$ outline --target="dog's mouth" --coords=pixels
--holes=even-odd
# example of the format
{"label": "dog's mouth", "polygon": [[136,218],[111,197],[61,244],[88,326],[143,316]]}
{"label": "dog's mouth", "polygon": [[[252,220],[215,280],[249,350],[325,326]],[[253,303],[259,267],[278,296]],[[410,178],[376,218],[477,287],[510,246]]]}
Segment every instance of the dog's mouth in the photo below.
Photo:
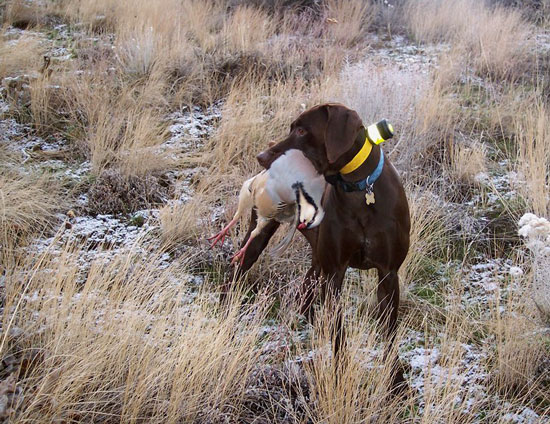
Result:
{"label": "dog's mouth", "polygon": [[307,224],[302,222],[303,223],[298,224],[297,229],[302,230],[307,228]]}
{"label": "dog's mouth", "polygon": [[271,150],[269,149],[259,153],[256,158],[259,163],[263,168],[268,169],[269,169],[272,163],[284,153],[285,152],[275,153]]}

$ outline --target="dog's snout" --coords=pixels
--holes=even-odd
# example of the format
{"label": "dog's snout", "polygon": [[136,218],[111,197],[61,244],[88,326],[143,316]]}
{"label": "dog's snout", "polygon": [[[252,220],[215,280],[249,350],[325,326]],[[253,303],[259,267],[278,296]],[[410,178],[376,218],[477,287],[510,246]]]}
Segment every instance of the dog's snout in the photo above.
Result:
{"label": "dog's snout", "polygon": [[257,156],[256,155],[257,160],[261,166],[267,169],[268,169],[272,161],[272,153],[268,150],[260,152]]}

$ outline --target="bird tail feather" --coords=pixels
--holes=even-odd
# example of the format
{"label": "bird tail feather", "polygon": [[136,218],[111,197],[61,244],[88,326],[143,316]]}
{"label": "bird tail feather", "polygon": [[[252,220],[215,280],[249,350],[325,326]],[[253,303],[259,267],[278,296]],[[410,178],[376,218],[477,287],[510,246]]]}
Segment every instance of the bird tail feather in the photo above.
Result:
{"label": "bird tail feather", "polygon": [[272,249],[269,252],[271,256],[275,257],[279,257],[288,247],[294,236],[297,226],[298,216],[296,213],[296,218],[290,225],[289,230],[286,235],[280,243]]}

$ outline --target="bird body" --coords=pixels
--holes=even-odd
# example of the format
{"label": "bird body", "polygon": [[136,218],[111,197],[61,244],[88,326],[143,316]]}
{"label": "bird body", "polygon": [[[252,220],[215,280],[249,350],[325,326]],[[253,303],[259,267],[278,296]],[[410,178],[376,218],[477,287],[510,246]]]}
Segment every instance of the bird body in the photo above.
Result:
{"label": "bird body", "polygon": [[300,150],[294,149],[288,151],[272,163],[270,168],[245,181],[240,191],[237,211],[230,223],[217,234],[208,239],[213,241],[211,248],[219,241],[223,242],[229,230],[248,209],[255,208],[257,212],[257,223],[245,245],[234,255],[233,262],[243,260],[246,249],[255,236],[273,219],[281,223],[292,223],[290,231],[280,244],[273,250],[278,255],[288,246],[295,232],[297,224],[299,229],[313,228],[320,223],[324,215],[321,203],[326,184],[323,176],[317,172],[313,165]]}

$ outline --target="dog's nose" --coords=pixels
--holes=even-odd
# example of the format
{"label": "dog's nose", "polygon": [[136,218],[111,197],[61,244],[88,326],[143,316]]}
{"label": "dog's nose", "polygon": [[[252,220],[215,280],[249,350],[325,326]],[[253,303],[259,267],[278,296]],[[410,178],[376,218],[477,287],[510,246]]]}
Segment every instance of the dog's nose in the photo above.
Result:
{"label": "dog's nose", "polygon": [[270,161],[272,157],[272,153],[267,150],[262,152],[257,155],[257,160],[261,166],[267,169],[270,165],[271,163]]}

